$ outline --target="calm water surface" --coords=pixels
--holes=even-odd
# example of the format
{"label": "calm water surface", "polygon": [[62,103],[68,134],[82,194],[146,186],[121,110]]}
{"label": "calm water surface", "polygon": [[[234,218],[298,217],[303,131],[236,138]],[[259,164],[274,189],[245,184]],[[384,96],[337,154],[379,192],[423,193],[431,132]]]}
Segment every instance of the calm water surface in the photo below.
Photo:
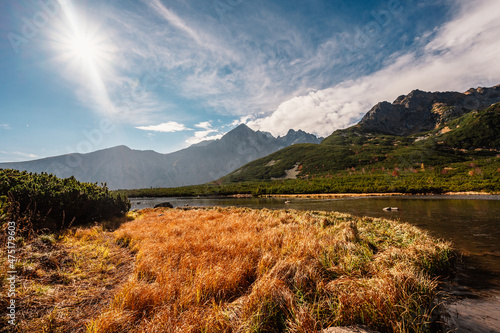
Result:
{"label": "calm water surface", "polygon": [[[463,255],[451,292],[455,298],[450,304],[450,308],[457,314],[451,316],[450,321],[458,328],[457,332],[500,332],[500,196],[412,196],[390,197],[372,197],[329,199],[235,198],[139,198],[131,199],[133,209],[152,207],[158,203],[168,201],[175,207],[184,206],[236,206],[256,208],[313,210],[336,211],[348,213],[359,216],[382,217],[410,223],[428,231],[436,237],[452,241],[455,249]],[[398,211],[383,212],[383,207],[399,207]],[[290,203],[284,202],[290,199]]]}

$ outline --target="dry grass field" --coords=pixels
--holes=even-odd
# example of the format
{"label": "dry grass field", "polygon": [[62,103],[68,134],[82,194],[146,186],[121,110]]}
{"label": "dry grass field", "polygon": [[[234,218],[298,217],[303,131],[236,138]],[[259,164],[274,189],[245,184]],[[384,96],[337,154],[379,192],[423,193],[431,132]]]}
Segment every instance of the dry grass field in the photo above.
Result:
{"label": "dry grass field", "polygon": [[87,326],[88,332],[316,332],[328,327],[362,324],[381,331],[406,332],[428,331],[437,283],[435,277],[447,271],[452,252],[449,244],[431,238],[424,232],[412,226],[382,219],[360,218],[338,213],[259,210],[239,208],[209,208],[205,209],[147,209],[133,221],[124,224],[114,232],[115,243],[136,254],[135,270],[115,294],[111,302]]}
{"label": "dry grass field", "polygon": [[[45,234],[30,239],[22,237],[17,237],[15,257],[18,261],[15,267],[17,272],[16,289],[16,326],[7,323],[7,317],[3,310],[0,321],[0,332],[62,332],[85,332],[87,324],[107,307],[120,286],[124,283],[133,272],[134,257],[129,250],[117,245],[113,233],[104,229],[107,223],[103,225],[67,230],[58,234]],[[2,309],[6,309],[8,300],[6,293],[8,283],[7,279],[9,267],[4,251],[0,256],[0,287],[2,294],[0,305]],[[115,224],[119,224],[130,218],[111,221]]]}

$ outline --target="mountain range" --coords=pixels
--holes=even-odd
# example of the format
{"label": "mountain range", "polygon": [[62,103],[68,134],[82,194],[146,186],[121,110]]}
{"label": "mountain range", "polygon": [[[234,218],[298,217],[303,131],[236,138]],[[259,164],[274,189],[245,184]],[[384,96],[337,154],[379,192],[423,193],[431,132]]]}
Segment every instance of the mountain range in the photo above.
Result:
{"label": "mountain range", "polygon": [[423,170],[422,166],[439,167],[445,171],[458,169],[450,164],[470,161],[473,166],[475,160],[490,159],[489,165],[498,164],[500,147],[500,85],[489,88],[471,88],[466,93],[452,92],[426,92],[415,90],[408,94],[398,97],[393,103],[385,102],[379,103],[369,110],[359,123],[346,129],[337,130],[319,144],[301,144],[288,147],[262,158],[255,160],[220,179],[219,183],[224,184],[282,179],[306,179],[353,175],[357,173],[386,173],[388,169],[397,174],[405,172],[415,173],[419,170]]}
{"label": "mountain range", "polygon": [[285,136],[275,138],[269,132],[255,131],[242,124],[226,134],[220,140],[205,141],[174,153],[164,154],[149,150],[145,151],[131,149],[125,146],[119,146],[84,154],[76,153],[23,162],[0,163],[0,168],[9,169],[25,170],[29,172],[44,172],[51,173],[61,178],[67,178],[73,176],[79,181],[90,182],[106,183],[110,189],[126,189],[160,187],[175,187],[205,183],[219,178],[249,162],[272,153],[288,146],[300,143],[319,143],[323,139],[299,130],[289,130]]}
{"label": "mountain range", "polygon": [[380,102],[368,111],[358,124],[345,129],[335,131],[324,140],[308,133],[291,130],[285,136],[276,138],[266,132],[254,131],[245,125],[240,125],[218,140],[202,142],[171,154],[162,154],[152,151],[133,150],[125,146],[120,146],[85,154],[71,154],[24,162],[0,164],[0,168],[10,168],[35,172],[48,172],[63,178],[73,176],[80,181],[93,182],[106,182],[111,189],[125,189],[175,187],[202,184],[217,180],[214,184],[229,184],[271,180],[329,178],[363,172],[387,174],[387,169],[398,175],[403,172],[415,173],[425,165],[440,168],[446,171],[457,169],[454,164],[482,160],[491,168],[499,162],[500,142],[500,85],[489,88],[472,88],[463,93],[457,92],[427,92],[415,90],[406,95],[401,95],[393,102]]}

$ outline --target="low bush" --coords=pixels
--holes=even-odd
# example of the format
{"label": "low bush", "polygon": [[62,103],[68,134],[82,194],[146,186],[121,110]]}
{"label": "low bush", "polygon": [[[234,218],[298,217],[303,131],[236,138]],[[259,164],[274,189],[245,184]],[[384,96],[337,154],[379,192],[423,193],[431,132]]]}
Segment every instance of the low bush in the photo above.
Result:
{"label": "low bush", "polygon": [[109,191],[106,184],[86,183],[77,181],[74,177],[61,179],[51,174],[43,173],[39,174],[7,169],[0,169],[0,215],[4,214],[4,220],[8,219],[18,222],[19,230],[39,230],[46,228],[53,231],[62,229],[71,225],[83,224],[122,215],[130,209],[130,202],[126,197]]}

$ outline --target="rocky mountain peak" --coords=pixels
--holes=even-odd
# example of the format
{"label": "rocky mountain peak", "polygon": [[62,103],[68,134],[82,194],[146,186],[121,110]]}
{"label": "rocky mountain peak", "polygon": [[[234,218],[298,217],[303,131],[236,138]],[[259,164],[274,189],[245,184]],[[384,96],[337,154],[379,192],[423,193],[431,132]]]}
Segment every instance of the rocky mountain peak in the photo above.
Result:
{"label": "rocky mountain peak", "polygon": [[388,102],[382,102],[377,104],[364,116],[359,125],[366,130],[384,133],[394,135],[404,136],[433,129],[450,120],[458,117],[473,110],[485,108],[500,101],[500,85],[489,88],[480,87],[476,88],[471,88],[464,93],[456,92],[427,92],[419,90],[414,90],[407,95],[400,95],[392,104]]}
{"label": "rocky mountain peak", "polygon": [[220,139],[220,141],[225,142],[234,142],[243,140],[247,140],[252,137],[259,136],[259,133],[258,133],[254,131],[246,125],[245,124],[241,124],[227,133]]}
{"label": "rocky mountain peak", "polygon": [[324,139],[322,138],[318,138],[318,137],[314,135],[303,131],[299,129],[299,130],[290,129],[285,136],[281,137],[278,137],[278,140],[282,146],[289,146],[293,144],[304,143],[318,143],[318,144]]}

